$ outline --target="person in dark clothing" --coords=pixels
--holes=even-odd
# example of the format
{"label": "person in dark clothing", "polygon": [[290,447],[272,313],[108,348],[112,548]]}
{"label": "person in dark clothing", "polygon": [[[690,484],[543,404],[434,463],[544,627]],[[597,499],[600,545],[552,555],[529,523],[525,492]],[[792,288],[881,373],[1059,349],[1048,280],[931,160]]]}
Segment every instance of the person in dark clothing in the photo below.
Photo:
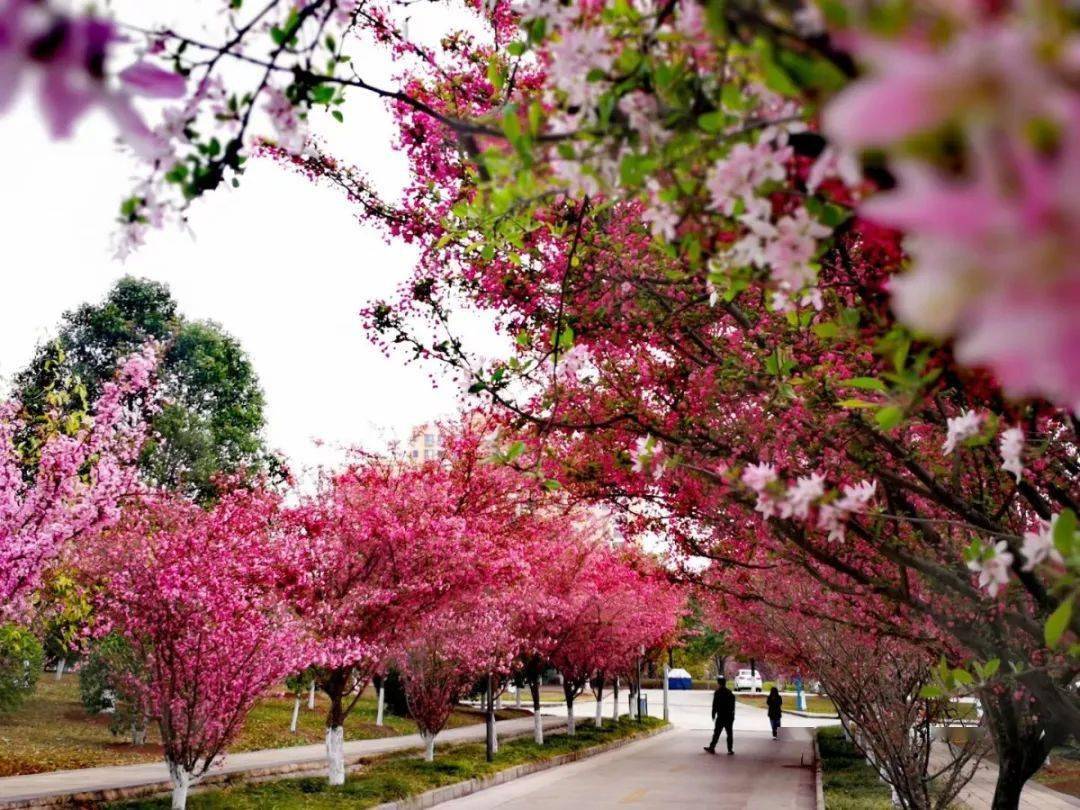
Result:
{"label": "person in dark clothing", "polygon": [[773,686],[767,699],[768,715],[771,725],[773,739],[778,739],[778,731],[781,725],[782,707],[782,698],[776,686]]}
{"label": "person in dark clothing", "polygon": [[715,723],[714,731],[711,742],[704,750],[710,753],[715,753],[715,748],[722,730],[726,733],[727,752],[730,756],[733,752],[733,727],[735,708],[735,696],[726,686],[726,679],[722,676],[717,678],[718,686],[714,693],[712,708],[712,717]]}

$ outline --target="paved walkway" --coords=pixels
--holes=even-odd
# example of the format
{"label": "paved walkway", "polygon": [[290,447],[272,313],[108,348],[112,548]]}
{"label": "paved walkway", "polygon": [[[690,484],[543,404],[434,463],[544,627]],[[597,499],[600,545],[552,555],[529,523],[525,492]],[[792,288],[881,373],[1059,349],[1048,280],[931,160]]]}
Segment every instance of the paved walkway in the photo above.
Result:
{"label": "paved walkway", "polygon": [[723,810],[758,808],[773,810],[815,810],[814,769],[808,766],[812,759],[812,733],[806,728],[783,729],[780,742],[772,740],[769,732],[743,732],[737,739],[735,756],[710,755],[702,750],[702,733],[692,729],[676,729],[586,760],[528,776],[439,806],[448,810],[487,810],[491,808],[525,810],[570,807],[583,810],[632,806],[708,807]]}
{"label": "paved walkway", "polygon": [[[711,709],[712,692],[702,691],[669,692],[669,717],[675,730],[570,765],[548,770],[439,806],[448,810],[483,810],[490,807],[522,810],[561,807],[585,808],[611,808],[627,805],[731,809],[814,810],[815,796],[811,726],[824,724],[812,718],[785,717],[780,742],[772,741],[766,710],[740,704],[736,706],[735,756],[710,755],[702,750],[712,732]],[[651,715],[662,717],[662,690],[646,690]],[[577,713],[579,723],[591,722],[596,704],[590,703]],[[604,699],[604,717],[611,717],[611,695]],[[620,707],[624,714],[628,706],[625,691],[620,693]],[[550,710],[565,714],[565,707]]]}
{"label": "paved walkway", "polygon": [[[1080,799],[1050,789],[1030,779],[1025,785],[1020,799],[1020,810],[1077,810],[1080,806]],[[997,776],[996,763],[982,762],[972,779],[958,797],[969,810],[987,810],[991,807]]]}
{"label": "paved walkway", "polygon": [[[162,790],[168,789],[169,776],[164,761],[131,765],[89,768],[0,778],[0,807],[15,805],[61,796],[160,785]],[[225,775],[246,772],[256,773],[281,769],[299,770],[319,767],[325,760],[325,746],[319,744],[229,754],[221,766],[211,771],[211,775]],[[423,742],[418,734],[377,739],[346,742],[344,746],[346,760],[403,750],[423,748]],[[481,723],[448,730],[439,735],[438,744],[445,744],[483,739],[485,726]],[[497,721],[499,736],[513,736],[533,732],[533,717]],[[556,728],[565,724],[565,719],[553,716],[544,718],[545,728]]]}

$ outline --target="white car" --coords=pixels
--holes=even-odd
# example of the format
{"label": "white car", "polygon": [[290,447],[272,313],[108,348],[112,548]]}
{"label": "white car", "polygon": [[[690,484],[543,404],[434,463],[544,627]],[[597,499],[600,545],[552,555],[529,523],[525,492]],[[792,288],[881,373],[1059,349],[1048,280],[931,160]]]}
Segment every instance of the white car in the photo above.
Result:
{"label": "white car", "polygon": [[744,690],[748,691],[763,692],[763,687],[762,679],[759,673],[753,672],[749,669],[740,669],[734,679],[734,690],[739,691]]}

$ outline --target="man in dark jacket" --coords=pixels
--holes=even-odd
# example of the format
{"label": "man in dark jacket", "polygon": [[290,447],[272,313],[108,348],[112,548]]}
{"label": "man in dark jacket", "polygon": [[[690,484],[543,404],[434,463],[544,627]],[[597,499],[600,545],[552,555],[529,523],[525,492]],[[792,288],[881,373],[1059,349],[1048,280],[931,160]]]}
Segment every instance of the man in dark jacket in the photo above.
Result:
{"label": "man in dark jacket", "polygon": [[733,754],[733,727],[735,708],[735,696],[726,686],[726,679],[722,676],[717,678],[718,686],[714,693],[712,708],[712,717],[715,723],[714,733],[711,742],[704,750],[710,753],[715,753],[715,747],[723,730],[726,734],[727,750],[729,755]]}

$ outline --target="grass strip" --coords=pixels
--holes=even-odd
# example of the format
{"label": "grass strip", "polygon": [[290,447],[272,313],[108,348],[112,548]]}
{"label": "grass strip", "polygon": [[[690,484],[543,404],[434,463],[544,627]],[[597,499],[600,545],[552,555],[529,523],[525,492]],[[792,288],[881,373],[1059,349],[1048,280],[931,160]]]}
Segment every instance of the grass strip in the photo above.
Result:
{"label": "grass strip", "polygon": [[868,764],[852,743],[845,739],[839,726],[819,728],[817,732],[819,751],[822,760],[823,786],[826,810],[892,810],[891,789],[879,779],[877,772]]}

